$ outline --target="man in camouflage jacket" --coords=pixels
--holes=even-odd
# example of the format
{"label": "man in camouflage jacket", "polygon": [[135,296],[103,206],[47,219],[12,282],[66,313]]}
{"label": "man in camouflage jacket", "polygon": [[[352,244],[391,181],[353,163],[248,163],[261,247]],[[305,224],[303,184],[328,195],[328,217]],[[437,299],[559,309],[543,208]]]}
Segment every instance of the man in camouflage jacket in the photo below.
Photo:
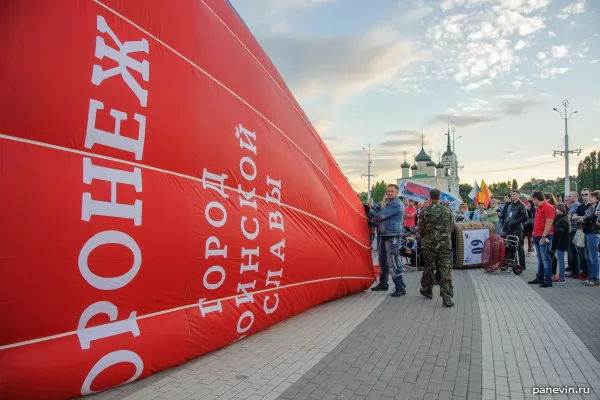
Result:
{"label": "man in camouflage jacket", "polygon": [[450,209],[440,204],[441,192],[437,189],[432,189],[430,193],[431,205],[427,208],[423,210],[419,219],[418,226],[419,233],[422,238],[424,259],[425,263],[421,283],[421,294],[430,299],[434,296],[432,292],[435,267],[439,267],[441,273],[440,294],[443,300],[443,305],[447,307],[452,307],[453,288],[451,272],[452,264],[452,246],[451,237],[454,226],[454,219]]}

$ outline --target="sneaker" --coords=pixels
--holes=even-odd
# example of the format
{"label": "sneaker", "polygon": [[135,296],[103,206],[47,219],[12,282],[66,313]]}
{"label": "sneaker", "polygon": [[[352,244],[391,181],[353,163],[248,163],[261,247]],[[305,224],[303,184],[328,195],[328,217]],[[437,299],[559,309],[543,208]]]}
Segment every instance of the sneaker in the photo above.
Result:
{"label": "sneaker", "polygon": [[600,286],[600,282],[598,282],[586,281],[585,286]]}
{"label": "sneaker", "polygon": [[391,294],[391,297],[400,297],[406,295],[406,291],[397,289]]}
{"label": "sneaker", "polygon": [[556,283],[565,283],[565,279],[563,278],[559,278],[556,280],[553,281]]}
{"label": "sneaker", "polygon": [[454,305],[454,304],[451,299],[444,299],[443,301],[443,305],[446,307],[453,307]]}
{"label": "sneaker", "polygon": [[539,285],[540,288],[544,288],[551,287],[553,286],[551,282],[544,282]]}
{"label": "sneaker", "polygon": [[540,280],[538,280],[537,278],[533,280],[528,282],[528,284],[540,284],[544,283]]}
{"label": "sneaker", "polygon": [[558,275],[554,275],[552,278],[552,281],[555,282],[559,282],[560,280],[559,276]]}
{"label": "sneaker", "polygon": [[427,292],[423,289],[421,287],[420,291],[421,295],[429,299],[432,299],[433,297],[433,296],[432,292]]}
{"label": "sneaker", "polygon": [[388,291],[388,286],[386,285],[379,284],[374,287],[371,288],[372,291]]}

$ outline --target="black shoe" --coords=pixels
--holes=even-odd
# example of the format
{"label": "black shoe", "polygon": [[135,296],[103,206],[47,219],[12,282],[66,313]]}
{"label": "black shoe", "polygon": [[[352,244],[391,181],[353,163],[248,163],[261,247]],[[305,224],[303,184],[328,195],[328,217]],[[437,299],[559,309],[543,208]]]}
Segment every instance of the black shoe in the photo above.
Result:
{"label": "black shoe", "polygon": [[538,286],[542,288],[551,287],[553,286],[552,283],[546,282],[542,283]]}
{"label": "black shoe", "polygon": [[380,284],[379,284],[374,287],[371,288],[372,291],[388,291],[388,286]]}
{"label": "black shoe", "polygon": [[423,289],[421,287],[420,291],[421,295],[422,295],[427,298],[430,299],[432,299],[433,295],[432,292],[427,292]]}
{"label": "black shoe", "polygon": [[533,280],[528,282],[528,284],[541,284],[544,282],[542,281],[541,281],[536,278],[536,279]]}
{"label": "black shoe", "polygon": [[440,281],[434,281],[434,285],[440,285]]}
{"label": "black shoe", "polygon": [[406,291],[397,289],[391,294],[391,297],[400,297],[406,295]]}
{"label": "black shoe", "polygon": [[446,307],[453,307],[454,305],[454,304],[451,299],[444,299],[443,301],[443,305]]}

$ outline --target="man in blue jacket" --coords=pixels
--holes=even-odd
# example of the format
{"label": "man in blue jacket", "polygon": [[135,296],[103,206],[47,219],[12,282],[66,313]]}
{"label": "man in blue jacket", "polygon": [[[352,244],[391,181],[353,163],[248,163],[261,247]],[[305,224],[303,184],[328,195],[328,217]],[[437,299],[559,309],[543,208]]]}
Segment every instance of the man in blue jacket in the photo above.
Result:
{"label": "man in blue jacket", "polygon": [[395,285],[395,291],[390,295],[393,297],[399,297],[406,294],[406,289],[403,277],[402,265],[399,262],[398,254],[400,247],[401,236],[403,231],[404,206],[398,197],[399,187],[394,184],[387,185],[386,196],[388,201],[384,208],[378,212],[371,212],[372,222],[377,225],[378,232],[381,241],[379,245],[379,254],[380,276],[379,283],[370,290],[377,291],[388,291],[388,275],[391,269],[393,274],[392,279]]}

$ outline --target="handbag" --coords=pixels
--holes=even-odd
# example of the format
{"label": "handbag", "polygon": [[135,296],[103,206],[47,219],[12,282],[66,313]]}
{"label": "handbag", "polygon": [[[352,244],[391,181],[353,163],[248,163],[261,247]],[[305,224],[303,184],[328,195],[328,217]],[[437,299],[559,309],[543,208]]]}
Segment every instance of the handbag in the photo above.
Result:
{"label": "handbag", "polygon": [[572,242],[576,247],[584,248],[585,246],[585,234],[584,234],[582,229],[578,229],[575,234],[573,239]]}

